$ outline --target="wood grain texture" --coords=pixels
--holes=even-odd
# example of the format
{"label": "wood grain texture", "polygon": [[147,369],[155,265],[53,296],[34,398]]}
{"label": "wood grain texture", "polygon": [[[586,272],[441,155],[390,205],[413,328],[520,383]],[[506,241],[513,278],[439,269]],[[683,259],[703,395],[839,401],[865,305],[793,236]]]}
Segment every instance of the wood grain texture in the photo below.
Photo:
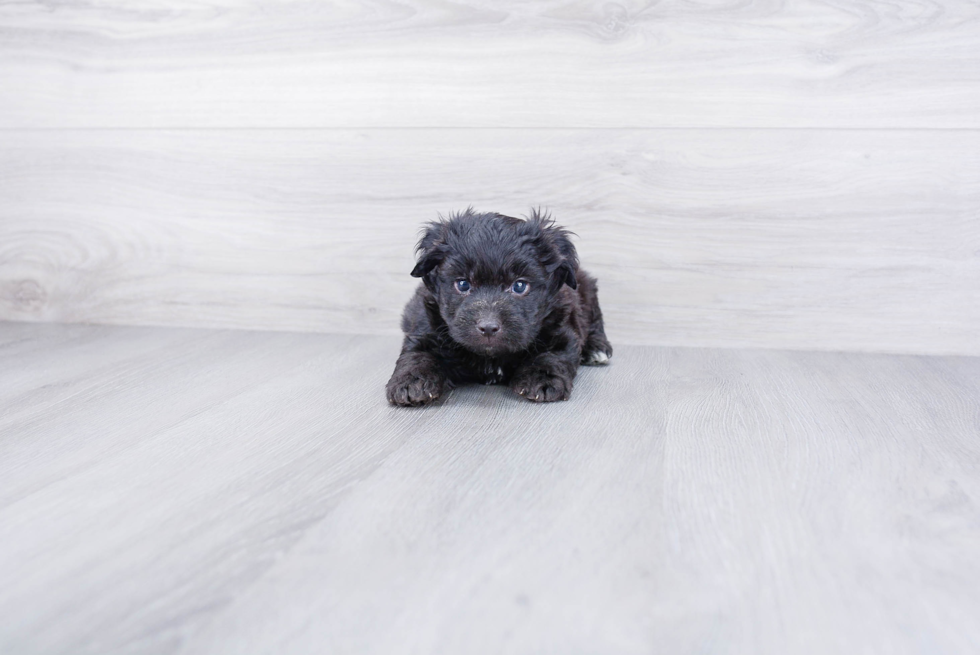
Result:
{"label": "wood grain texture", "polygon": [[307,529],[412,432],[419,416],[399,417],[378,401],[377,379],[397,353],[397,343],[288,334],[47,326],[3,325],[0,376],[0,516],[0,651],[7,653],[173,652],[186,632],[207,618],[260,575]]}
{"label": "wood grain texture", "polygon": [[617,343],[980,354],[980,131],[668,130],[296,130],[292,131],[77,131],[0,133],[0,319],[397,334],[400,310],[412,291],[413,248],[420,222],[468,205],[518,215],[543,205],[575,232],[584,267],[599,276],[609,335]]}
{"label": "wood grain texture", "polygon": [[381,392],[399,346],[395,338],[0,323],[0,651],[14,653],[542,653],[975,653],[980,636],[980,358],[622,347],[607,368],[582,370],[572,401],[544,406],[526,403],[498,386],[456,389],[444,404],[418,411],[387,408]]}
{"label": "wood grain texture", "polygon": [[7,2],[0,6],[0,127],[653,127],[980,127],[980,7],[968,0],[854,2],[805,0],[728,2],[624,0],[620,2],[549,0],[542,2],[471,0],[449,3],[432,0],[258,1],[246,2],[167,0],[143,3],[109,0],[101,2]]}

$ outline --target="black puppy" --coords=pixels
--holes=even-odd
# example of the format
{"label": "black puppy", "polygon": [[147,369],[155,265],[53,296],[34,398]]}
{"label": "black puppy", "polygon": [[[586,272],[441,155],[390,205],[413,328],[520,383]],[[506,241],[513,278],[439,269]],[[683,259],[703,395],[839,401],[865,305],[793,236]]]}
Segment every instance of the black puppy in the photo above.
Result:
{"label": "black puppy", "polygon": [[579,269],[576,250],[568,238],[569,233],[537,211],[527,221],[494,213],[479,214],[469,210],[429,224],[417,248],[420,257],[411,275],[424,281],[406,307],[401,321],[405,337],[400,357],[386,388],[388,400],[395,405],[414,406],[431,403],[453,385],[470,382],[492,384],[508,382],[514,391],[532,401],[547,402],[568,399],[579,364],[606,364],[613,351],[605,336],[595,280]]}

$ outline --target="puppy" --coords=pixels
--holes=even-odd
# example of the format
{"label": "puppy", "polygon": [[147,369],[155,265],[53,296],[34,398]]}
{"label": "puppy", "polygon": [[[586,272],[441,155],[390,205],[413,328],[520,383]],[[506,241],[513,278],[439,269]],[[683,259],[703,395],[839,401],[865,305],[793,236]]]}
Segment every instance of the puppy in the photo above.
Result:
{"label": "puppy", "polygon": [[494,213],[476,213],[470,210],[428,224],[417,247],[418,263],[410,274],[423,280],[403,312],[402,329],[405,334],[402,350],[385,391],[390,404],[419,407],[435,401],[454,385],[475,382],[487,384],[508,383],[513,391],[534,402],[568,400],[579,364],[606,364],[613,351],[605,335],[598,301],[596,280],[578,268],[578,258],[567,231],[555,225],[549,215],[534,211],[527,221]]}

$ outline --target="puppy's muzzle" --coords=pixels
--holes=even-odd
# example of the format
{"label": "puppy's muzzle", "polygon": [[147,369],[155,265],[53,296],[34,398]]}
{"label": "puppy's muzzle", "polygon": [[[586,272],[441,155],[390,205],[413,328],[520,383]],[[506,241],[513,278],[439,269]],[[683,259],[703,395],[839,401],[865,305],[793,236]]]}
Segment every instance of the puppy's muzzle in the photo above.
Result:
{"label": "puppy's muzzle", "polygon": [[500,331],[500,323],[498,319],[494,318],[480,318],[477,323],[477,329],[480,334],[488,338],[494,337]]}
{"label": "puppy's muzzle", "polygon": [[488,346],[495,345],[503,335],[501,334],[502,322],[499,313],[491,307],[486,307],[477,314],[474,324],[478,336],[477,338]]}

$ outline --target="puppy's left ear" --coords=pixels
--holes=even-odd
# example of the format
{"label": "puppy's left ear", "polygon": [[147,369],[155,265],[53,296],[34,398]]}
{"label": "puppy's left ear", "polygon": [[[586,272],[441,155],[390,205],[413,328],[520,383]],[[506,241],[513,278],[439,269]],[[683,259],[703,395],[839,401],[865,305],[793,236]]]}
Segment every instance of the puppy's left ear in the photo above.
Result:
{"label": "puppy's left ear", "polygon": [[554,272],[553,282],[554,290],[558,290],[564,283],[573,289],[577,289],[577,280],[575,271],[572,266],[566,261],[562,261]]}
{"label": "puppy's left ear", "polygon": [[532,210],[528,223],[530,228],[538,230],[538,251],[545,269],[551,276],[551,293],[557,293],[565,283],[573,289],[577,289],[577,281],[576,274],[578,267],[578,258],[576,250],[570,239],[570,232],[556,225],[550,215],[539,210]]}

